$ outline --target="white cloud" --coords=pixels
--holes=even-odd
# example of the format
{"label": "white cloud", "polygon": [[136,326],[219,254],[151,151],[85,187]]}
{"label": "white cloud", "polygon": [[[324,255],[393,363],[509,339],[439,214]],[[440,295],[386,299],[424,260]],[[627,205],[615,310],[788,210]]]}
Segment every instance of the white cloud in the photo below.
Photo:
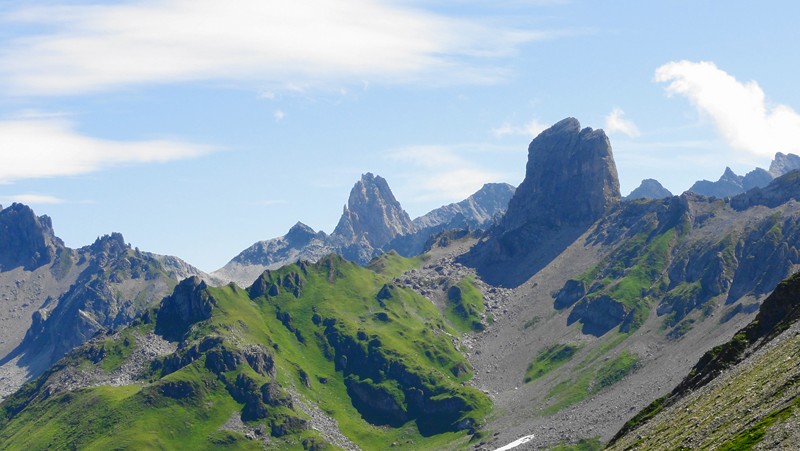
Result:
{"label": "white cloud", "polygon": [[276,110],[273,115],[276,122],[280,122],[281,121],[285,118],[285,114],[284,112],[280,110]]}
{"label": "white cloud", "polygon": [[[10,93],[49,95],[75,94],[112,89],[133,84],[205,80],[237,80],[262,85],[284,86],[291,81],[303,84],[346,80],[375,80],[393,82],[428,80],[483,82],[495,80],[504,73],[495,59],[513,56],[522,43],[565,35],[563,31],[549,32],[503,29],[488,23],[451,18],[389,0],[307,0],[298,2],[239,0],[234,3],[212,0],[130,0],[106,4],[25,6],[0,15],[0,23],[31,25],[32,34],[9,41],[0,55],[0,79]],[[492,63],[481,65],[479,61],[489,59]]]}
{"label": "white cloud", "polygon": [[195,157],[211,152],[213,149],[188,143],[166,140],[126,142],[103,140],[82,135],[75,131],[71,122],[60,119],[14,119],[0,122],[0,183],[7,183],[23,179],[41,178],[84,174],[123,164],[165,162]]}
{"label": "white cloud", "polygon": [[688,98],[695,106],[700,113],[708,115],[712,120],[719,134],[733,149],[757,156],[770,157],[776,152],[800,152],[800,115],[790,107],[785,105],[768,103],[764,92],[755,80],[743,84],[711,62],[700,62],[680,61],[667,63],[656,70],[655,79],[659,82],[669,83],[666,89],[669,94],[679,94]]}
{"label": "white cloud", "polygon": [[0,197],[0,202],[5,203],[10,203],[17,202],[29,205],[40,205],[44,204],[48,205],[59,204],[66,202],[62,199],[51,195],[31,194],[19,194]]}
{"label": "white cloud", "polygon": [[535,137],[548,127],[546,124],[542,123],[535,119],[532,119],[529,123],[521,125],[512,125],[509,123],[505,123],[499,127],[492,129],[492,133],[498,138],[500,138],[511,135],[519,135],[531,137]]}
{"label": "white cloud", "polygon": [[481,188],[485,183],[497,182],[503,179],[503,174],[479,167],[458,153],[458,146],[421,145],[408,147],[390,152],[388,156],[390,160],[403,162],[412,170],[404,176],[415,201],[441,200],[450,202],[462,200]]}
{"label": "white cloud", "polygon": [[605,131],[610,134],[621,133],[633,138],[640,136],[640,132],[634,122],[628,119],[623,119],[624,111],[616,106],[605,118]]}

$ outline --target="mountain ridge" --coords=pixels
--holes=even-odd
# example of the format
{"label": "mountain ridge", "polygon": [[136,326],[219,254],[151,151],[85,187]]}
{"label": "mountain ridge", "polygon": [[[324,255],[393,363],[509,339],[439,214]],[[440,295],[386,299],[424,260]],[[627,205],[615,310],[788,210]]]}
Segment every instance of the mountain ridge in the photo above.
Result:
{"label": "mountain ridge", "polygon": [[507,203],[514,191],[512,186],[504,183],[489,183],[465,200],[435,209],[412,221],[392,193],[386,180],[367,172],[353,187],[335,230],[329,235],[322,231],[316,232],[311,228],[299,222],[284,236],[254,243],[212,274],[223,279],[235,282],[243,286],[247,285],[265,270],[273,270],[300,260],[315,261],[330,253],[337,253],[352,261],[364,265],[381,253],[394,250],[407,257],[422,253],[427,242],[434,234],[449,228],[460,228],[476,230],[496,220],[505,210]]}

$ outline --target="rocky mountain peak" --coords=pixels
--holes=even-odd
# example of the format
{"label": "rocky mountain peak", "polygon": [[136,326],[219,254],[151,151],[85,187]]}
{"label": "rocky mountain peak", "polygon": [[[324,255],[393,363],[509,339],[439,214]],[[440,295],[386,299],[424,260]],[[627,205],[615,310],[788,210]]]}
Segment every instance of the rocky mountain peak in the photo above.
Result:
{"label": "rocky mountain peak", "polygon": [[410,218],[393,195],[385,179],[366,172],[351,190],[347,205],[344,207],[342,216],[333,233],[348,243],[355,243],[366,240],[372,247],[379,248],[387,243],[397,236],[413,232],[414,228]]}
{"label": "rocky mountain peak", "polygon": [[8,270],[20,266],[27,270],[31,270],[52,262],[58,250],[64,247],[63,242],[55,236],[51,220],[47,215],[36,216],[31,208],[21,203],[15,203],[0,212],[0,270]]}
{"label": "rocky mountain peak", "polygon": [[464,264],[476,267],[482,278],[491,283],[509,286],[518,286],[555,257],[620,200],[620,187],[610,142],[603,130],[582,129],[577,119],[567,117],[536,137],[529,145],[525,179],[515,191],[505,215],[499,225],[493,228],[488,239],[482,241],[461,259]]}
{"label": "rocky mountain peak", "polygon": [[97,238],[93,244],[89,246],[91,252],[95,255],[100,255],[115,256],[127,252],[128,247],[122,234],[115,231],[114,233]]}
{"label": "rocky mountain peak", "polygon": [[777,152],[769,168],[769,173],[775,178],[779,177],[795,169],[800,169],[800,156],[793,154],[786,154],[779,152]]}
{"label": "rocky mountain peak", "polygon": [[718,181],[722,182],[726,182],[741,183],[742,177],[734,173],[731,168],[726,166],[725,170],[723,174]]}
{"label": "rocky mountain peak", "polygon": [[610,143],[603,130],[594,130],[588,127],[581,129],[578,119],[568,118],[559,122],[536,137],[529,145],[525,179],[517,189],[509,204],[503,223],[505,230],[511,230],[532,222],[555,228],[565,225],[592,223],[620,199],[619,181]]}
{"label": "rocky mountain peak", "polygon": [[315,230],[301,222],[297,222],[294,226],[293,225],[284,237],[286,241],[296,246],[303,246],[313,239],[318,234]]}
{"label": "rocky mountain peak", "polygon": [[629,200],[646,198],[644,199],[659,199],[673,196],[672,193],[661,185],[656,179],[643,179],[640,186],[633,190],[626,198]]}

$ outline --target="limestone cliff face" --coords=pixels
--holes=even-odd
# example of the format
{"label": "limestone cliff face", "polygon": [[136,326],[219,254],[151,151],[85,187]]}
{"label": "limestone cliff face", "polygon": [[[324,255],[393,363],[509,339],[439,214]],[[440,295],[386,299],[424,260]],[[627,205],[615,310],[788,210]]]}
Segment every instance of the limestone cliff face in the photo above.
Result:
{"label": "limestone cliff face", "polygon": [[529,147],[525,178],[516,191],[509,204],[508,210],[500,226],[507,232],[533,223],[550,228],[556,228],[567,225],[592,223],[621,198],[617,172],[609,140],[602,130],[582,129],[576,118],[566,118],[534,138]]}
{"label": "limestone cliff face", "polygon": [[576,118],[568,118],[559,122],[536,137],[529,145],[525,179],[516,190],[509,203],[507,211],[500,224],[491,231],[488,239],[478,244],[464,259],[465,263],[476,267],[486,280],[505,285],[516,285],[523,282],[562,250],[621,199],[619,181],[610,143],[603,130],[583,129]]}

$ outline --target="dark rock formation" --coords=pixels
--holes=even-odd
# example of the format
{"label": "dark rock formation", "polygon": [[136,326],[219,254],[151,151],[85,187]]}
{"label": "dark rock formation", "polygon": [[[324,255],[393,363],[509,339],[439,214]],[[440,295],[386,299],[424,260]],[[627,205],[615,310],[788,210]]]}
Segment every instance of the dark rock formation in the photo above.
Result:
{"label": "dark rock formation", "polygon": [[625,319],[628,313],[623,304],[606,295],[591,299],[584,299],[575,306],[570,313],[567,322],[568,325],[580,320],[583,325],[582,330],[583,334],[589,334],[597,336],[601,336],[622,323]]}
{"label": "dark rock formation", "polygon": [[55,236],[50,218],[45,215],[37,217],[30,207],[19,203],[15,203],[0,212],[0,271],[6,271],[21,266],[26,270],[30,271],[52,262],[60,249],[64,248],[64,243]]}
{"label": "dark rock formation", "polygon": [[198,277],[193,277],[184,280],[176,287],[172,294],[162,300],[158,312],[156,327],[156,332],[170,340],[180,340],[194,323],[210,318],[212,309],[216,304],[216,300],[208,293],[206,284]]}
{"label": "dark rock formation", "polygon": [[570,279],[565,283],[564,287],[555,294],[554,308],[559,309],[560,310],[571,306],[586,295],[586,291],[585,282],[578,280]]}
{"label": "dark rock formation", "polygon": [[672,196],[672,193],[661,185],[656,179],[646,179],[641,182],[640,186],[633,190],[629,195],[624,198],[625,200],[644,199],[660,199]]}
{"label": "dark rock formation", "polygon": [[510,231],[535,224],[551,228],[577,224],[591,224],[620,199],[619,182],[609,140],[602,130],[582,129],[578,120],[568,117],[542,133],[530,143],[525,178],[510,201],[508,210],[501,224],[503,229]]}
{"label": "dark rock formation", "polygon": [[72,286],[57,298],[47,303],[33,315],[33,321],[22,342],[7,358],[22,354],[21,364],[29,367],[30,374],[38,374],[72,349],[86,342],[99,332],[115,329],[128,324],[150,306],[169,292],[174,281],[167,276],[157,261],[131,249],[120,233],[115,233],[98,238],[93,244],[75,251],[65,251],[57,257],[72,260],[71,252],[76,254],[77,263],[82,269]]}
{"label": "dark rock formation", "polygon": [[785,203],[791,200],[800,200],[800,170],[795,170],[777,178],[765,187],[753,189],[745,193],[731,199],[731,206],[735,209],[741,211],[757,205],[760,205],[772,208]]}
{"label": "dark rock formation", "polygon": [[609,140],[602,130],[583,129],[575,118],[566,118],[542,133],[530,143],[525,178],[510,201],[508,209],[500,224],[492,230],[489,239],[476,246],[464,259],[465,263],[476,266],[484,279],[490,282],[514,286],[523,282],[554,257],[621,199],[618,178]]}

